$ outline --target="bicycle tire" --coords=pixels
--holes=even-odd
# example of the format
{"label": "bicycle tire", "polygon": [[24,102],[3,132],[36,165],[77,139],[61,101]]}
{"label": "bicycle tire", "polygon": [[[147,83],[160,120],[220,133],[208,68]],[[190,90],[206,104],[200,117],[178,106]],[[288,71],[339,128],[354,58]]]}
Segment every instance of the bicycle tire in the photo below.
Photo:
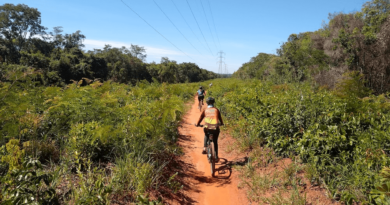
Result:
{"label": "bicycle tire", "polygon": [[215,155],[214,144],[212,141],[209,146],[210,146],[211,154],[210,161],[210,165],[212,177],[216,176],[215,175]]}

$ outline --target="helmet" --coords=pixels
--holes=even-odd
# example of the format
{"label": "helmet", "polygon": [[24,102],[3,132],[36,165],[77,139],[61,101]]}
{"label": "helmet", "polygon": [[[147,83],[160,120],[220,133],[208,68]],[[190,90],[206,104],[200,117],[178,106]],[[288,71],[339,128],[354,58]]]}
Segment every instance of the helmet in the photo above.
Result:
{"label": "helmet", "polygon": [[215,103],[215,99],[212,97],[208,97],[206,100],[206,102],[208,105],[213,104]]}
{"label": "helmet", "polygon": [[202,85],[201,87],[200,85],[199,89],[203,89]]}

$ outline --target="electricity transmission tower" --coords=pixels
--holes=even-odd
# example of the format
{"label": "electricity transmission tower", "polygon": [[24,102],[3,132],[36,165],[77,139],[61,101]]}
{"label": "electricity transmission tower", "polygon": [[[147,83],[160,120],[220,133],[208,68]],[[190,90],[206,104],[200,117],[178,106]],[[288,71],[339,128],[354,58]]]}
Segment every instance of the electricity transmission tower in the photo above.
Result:
{"label": "electricity transmission tower", "polygon": [[218,73],[220,76],[221,78],[222,76],[223,70],[223,66],[222,66],[224,63],[223,59],[226,57],[224,57],[225,53],[222,51],[218,52],[219,57],[218,55],[219,61],[218,60],[219,66]]}
{"label": "electricity transmission tower", "polygon": [[228,73],[227,64],[225,62],[225,77],[228,77]]}

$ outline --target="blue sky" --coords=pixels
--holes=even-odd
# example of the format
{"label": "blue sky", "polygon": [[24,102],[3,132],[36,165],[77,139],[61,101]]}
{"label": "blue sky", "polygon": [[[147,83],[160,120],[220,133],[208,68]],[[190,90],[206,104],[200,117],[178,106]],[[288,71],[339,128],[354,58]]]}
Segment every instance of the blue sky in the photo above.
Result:
{"label": "blue sky", "polygon": [[[86,36],[85,49],[102,48],[106,43],[116,47],[129,46],[135,44],[146,48],[147,62],[160,62],[161,57],[167,57],[178,62],[193,62],[210,71],[218,72],[217,53],[222,50],[225,54],[225,62],[229,73],[236,71],[241,65],[260,52],[269,53],[274,53],[290,34],[316,30],[320,28],[323,20],[327,21],[328,13],[339,12],[347,13],[360,10],[366,0],[235,0],[188,0],[196,19],[193,16],[186,0],[65,0],[8,0],[4,3],[18,4],[22,3],[38,9],[41,13],[42,23],[50,32],[54,26],[62,26],[65,33],[72,33],[79,30]],[[128,8],[122,1],[135,11],[173,44],[173,45],[166,40]],[[160,7],[181,32],[176,29],[159,8]],[[175,4],[180,11],[182,15],[177,11]]]}

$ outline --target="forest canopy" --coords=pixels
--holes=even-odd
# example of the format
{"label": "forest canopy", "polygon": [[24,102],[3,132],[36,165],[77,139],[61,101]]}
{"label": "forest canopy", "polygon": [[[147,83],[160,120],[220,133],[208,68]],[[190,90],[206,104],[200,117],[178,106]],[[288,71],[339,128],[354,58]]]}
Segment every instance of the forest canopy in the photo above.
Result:
{"label": "forest canopy", "polygon": [[276,55],[261,53],[251,59],[250,62],[243,64],[233,76],[241,79],[254,78],[265,80],[269,80],[276,83],[281,83],[309,81],[322,86],[335,87],[345,74],[351,72],[358,72],[363,75],[364,81],[364,86],[374,91],[375,94],[384,93],[390,90],[390,85],[389,81],[390,73],[390,28],[390,2],[385,0],[373,0],[365,3],[360,11],[353,13],[337,13],[329,14],[329,23],[323,22],[322,28],[313,32],[305,32],[297,34],[291,34],[286,41],[279,48]]}
{"label": "forest canopy", "polygon": [[193,63],[178,63],[165,57],[162,58],[160,63],[146,63],[146,50],[143,46],[133,45],[126,47],[117,48],[107,45],[102,49],[95,49],[92,51],[85,51],[83,41],[87,38],[80,30],[70,34],[64,34],[61,26],[55,27],[50,31],[41,24],[41,13],[36,9],[23,4],[16,5],[8,3],[0,6],[0,80],[5,81],[12,81],[15,77],[15,73],[25,73],[27,72],[36,74],[36,81],[44,85],[62,85],[69,84],[72,80],[78,81],[84,78],[92,80],[101,80],[99,81],[111,80],[115,82],[135,84],[142,79],[151,82],[153,78],[160,82],[178,83],[189,82],[196,82],[216,78],[216,74],[201,68],[197,65]]}

